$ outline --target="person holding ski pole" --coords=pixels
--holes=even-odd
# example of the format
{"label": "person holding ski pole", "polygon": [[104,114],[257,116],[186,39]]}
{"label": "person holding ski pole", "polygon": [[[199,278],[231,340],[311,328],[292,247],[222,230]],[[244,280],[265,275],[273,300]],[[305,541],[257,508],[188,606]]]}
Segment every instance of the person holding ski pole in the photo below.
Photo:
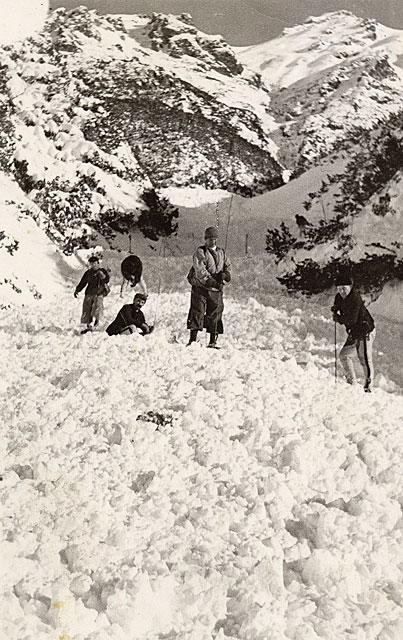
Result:
{"label": "person holding ski pole", "polygon": [[188,281],[192,285],[190,307],[187,320],[187,327],[190,331],[188,346],[197,341],[197,332],[206,328],[210,336],[208,347],[217,348],[217,341],[218,335],[223,333],[222,313],[224,308],[223,299],[223,292],[224,284],[231,281],[231,268],[225,250],[217,246],[218,232],[217,227],[207,227],[204,236],[205,241],[204,245],[198,247],[193,256],[193,265],[188,274]]}
{"label": "person holding ski pole", "polygon": [[74,297],[77,298],[79,293],[86,287],[82,310],[81,323],[86,325],[86,328],[81,331],[83,334],[94,329],[99,323],[103,314],[103,298],[110,292],[108,284],[110,277],[107,269],[100,267],[100,258],[94,255],[88,259],[89,269],[83,275],[74,292]]}
{"label": "person holding ski pole", "polygon": [[113,322],[107,327],[106,331],[109,336],[116,335],[127,335],[138,332],[140,330],[141,335],[146,335],[152,332],[153,328],[146,323],[144,315],[141,310],[147,300],[147,296],[142,293],[136,293],[132,304],[123,305]]}
{"label": "person holding ski pole", "polygon": [[353,359],[354,354],[357,354],[364,373],[364,392],[370,392],[373,379],[373,369],[372,348],[376,333],[374,320],[365,305],[358,291],[354,288],[352,280],[349,276],[340,276],[336,281],[337,292],[332,309],[334,322],[345,325],[347,333],[347,338],[339,354],[339,358],[344,370],[347,383],[353,385],[356,381]]}

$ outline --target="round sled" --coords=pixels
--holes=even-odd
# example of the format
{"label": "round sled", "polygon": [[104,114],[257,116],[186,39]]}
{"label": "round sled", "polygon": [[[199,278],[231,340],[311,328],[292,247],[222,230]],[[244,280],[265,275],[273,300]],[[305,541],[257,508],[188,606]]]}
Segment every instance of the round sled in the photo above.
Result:
{"label": "round sled", "polygon": [[141,261],[139,257],[134,255],[130,255],[123,260],[121,264],[121,272],[124,279],[130,282],[135,285],[140,281],[142,274],[143,267]]}

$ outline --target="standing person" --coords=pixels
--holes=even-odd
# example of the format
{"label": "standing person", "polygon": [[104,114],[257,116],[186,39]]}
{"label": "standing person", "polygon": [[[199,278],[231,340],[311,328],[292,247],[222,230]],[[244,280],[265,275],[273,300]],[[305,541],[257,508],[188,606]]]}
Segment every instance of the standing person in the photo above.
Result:
{"label": "standing person", "polygon": [[132,304],[127,304],[122,307],[118,313],[114,321],[107,327],[106,331],[109,336],[134,333],[138,329],[140,329],[143,335],[151,333],[153,328],[146,323],[144,315],[141,309],[147,301],[147,296],[141,293],[136,293]]}
{"label": "standing person", "polygon": [[347,339],[340,352],[339,356],[345,373],[346,379],[349,384],[354,384],[356,380],[353,359],[354,354],[357,354],[364,373],[364,392],[371,392],[371,386],[373,378],[372,348],[376,332],[374,320],[365,305],[358,291],[354,288],[351,277],[338,277],[336,281],[337,292],[332,309],[334,321],[344,325],[347,331]]}
{"label": "standing person", "polygon": [[187,321],[187,327],[190,331],[188,346],[197,340],[198,331],[205,327],[210,336],[208,347],[217,348],[217,341],[218,335],[223,333],[222,313],[224,308],[223,301],[223,285],[231,281],[230,263],[223,248],[217,247],[218,231],[217,227],[207,227],[204,235],[205,241],[204,245],[198,247],[193,256],[193,265],[188,275],[188,280],[192,285],[190,308]]}
{"label": "standing person", "polygon": [[88,261],[89,265],[89,269],[84,273],[74,292],[74,297],[78,298],[78,293],[86,287],[82,310],[81,324],[86,324],[86,328],[80,333],[86,333],[98,325],[102,317],[103,311],[103,297],[109,293],[108,281],[109,283],[109,274],[107,269],[101,267],[100,260],[97,256],[91,256]]}

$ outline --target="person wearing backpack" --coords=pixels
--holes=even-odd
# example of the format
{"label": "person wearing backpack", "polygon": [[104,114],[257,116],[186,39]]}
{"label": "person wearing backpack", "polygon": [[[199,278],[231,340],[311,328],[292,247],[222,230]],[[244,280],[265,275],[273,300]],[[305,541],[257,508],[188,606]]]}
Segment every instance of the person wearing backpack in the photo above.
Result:
{"label": "person wearing backpack", "polygon": [[188,274],[188,281],[192,286],[190,306],[187,321],[187,327],[190,331],[188,346],[197,341],[198,331],[206,329],[210,336],[208,347],[217,348],[217,341],[218,335],[223,333],[222,313],[224,308],[223,301],[223,292],[224,284],[231,281],[231,268],[225,250],[217,246],[218,232],[217,227],[207,227],[204,235],[205,243],[197,248],[193,255],[193,264]]}
{"label": "person wearing backpack", "polygon": [[107,269],[100,266],[100,259],[96,256],[91,256],[88,261],[90,267],[83,275],[74,292],[74,297],[77,298],[80,291],[86,287],[82,310],[81,323],[86,325],[86,328],[81,331],[83,334],[94,329],[99,323],[103,314],[103,299],[110,291],[108,283],[110,278]]}
{"label": "person wearing backpack", "polygon": [[347,333],[347,339],[340,352],[339,358],[344,370],[347,383],[354,384],[356,379],[353,360],[353,356],[357,354],[364,373],[364,392],[370,392],[373,379],[373,367],[372,348],[376,333],[374,320],[365,305],[358,291],[354,287],[350,276],[341,276],[336,281],[337,292],[332,308],[333,320],[345,326]]}

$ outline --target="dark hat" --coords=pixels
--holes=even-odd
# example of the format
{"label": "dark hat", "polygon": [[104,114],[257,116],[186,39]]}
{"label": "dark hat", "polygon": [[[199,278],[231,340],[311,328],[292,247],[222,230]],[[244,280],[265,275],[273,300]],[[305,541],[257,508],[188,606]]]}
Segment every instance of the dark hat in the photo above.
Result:
{"label": "dark hat", "polygon": [[139,299],[140,299],[145,302],[147,301],[147,295],[139,292],[135,294],[134,299],[134,300]]}
{"label": "dark hat", "polygon": [[205,228],[205,232],[204,235],[205,239],[212,238],[218,238],[218,231],[217,227],[212,226]]}
{"label": "dark hat", "polygon": [[91,255],[88,260],[88,264],[89,262],[90,264],[95,262],[99,262],[100,260],[100,258],[99,257],[95,255]]}
{"label": "dark hat", "polygon": [[351,276],[347,274],[343,275],[339,275],[336,277],[335,282],[335,286],[345,286],[352,285],[353,283]]}

